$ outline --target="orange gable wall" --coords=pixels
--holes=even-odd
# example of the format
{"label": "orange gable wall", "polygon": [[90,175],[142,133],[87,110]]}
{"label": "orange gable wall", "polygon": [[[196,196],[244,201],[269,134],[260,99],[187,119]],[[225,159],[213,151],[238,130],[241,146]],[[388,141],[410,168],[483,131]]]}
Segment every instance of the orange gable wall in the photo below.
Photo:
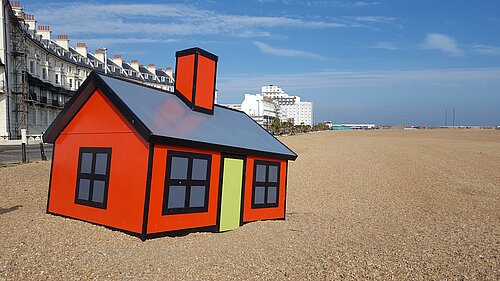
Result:
{"label": "orange gable wall", "polygon": [[[245,180],[243,221],[247,222],[259,220],[274,219],[283,219],[285,216],[285,202],[286,188],[287,166],[286,160],[279,160],[249,156],[247,159]],[[275,162],[279,162],[280,164],[279,195],[277,207],[269,208],[260,208],[252,209],[251,204],[252,200],[254,168],[254,160],[261,160]]]}
{"label": "orange gable wall", "polygon": [[[218,202],[219,186],[220,164],[220,154],[209,151],[159,145],[155,145],[151,186],[147,233],[150,234],[178,230],[211,226],[216,226]],[[162,211],[165,181],[166,171],[167,154],[168,150],[206,154],[212,155],[211,165],[208,210],[207,212],[182,214],[176,214],[162,215]]]}
{"label": "orange gable wall", "polygon": [[[149,147],[101,92],[97,90],[89,99],[56,140],[55,145],[48,211],[54,213],[137,233],[141,233],[144,208],[145,192],[148,163]],[[108,194],[107,209],[102,209],[81,205],[74,203],[75,198],[79,151],[80,147],[112,147]]]}

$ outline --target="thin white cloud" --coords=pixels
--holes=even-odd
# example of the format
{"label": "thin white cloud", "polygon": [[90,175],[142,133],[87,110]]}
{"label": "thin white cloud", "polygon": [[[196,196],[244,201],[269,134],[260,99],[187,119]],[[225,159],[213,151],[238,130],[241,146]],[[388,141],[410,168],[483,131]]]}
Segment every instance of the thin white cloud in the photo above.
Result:
{"label": "thin white cloud", "polygon": [[180,39],[162,39],[140,38],[90,38],[88,39],[74,39],[71,41],[80,42],[85,42],[88,47],[96,47],[109,46],[119,44],[146,44],[171,43],[180,41]]}
{"label": "thin white cloud", "polygon": [[415,82],[420,83],[454,83],[458,84],[468,82],[498,81],[498,77],[500,77],[500,68],[479,68],[445,69],[415,70],[409,71],[373,71],[345,72],[341,71],[319,72],[287,74],[273,75],[241,75],[221,76],[218,80],[218,87],[221,92],[251,92],[259,89],[261,85],[272,84],[279,85],[284,88],[297,90],[310,89],[329,89],[343,87],[362,87],[380,85],[392,85]]}
{"label": "thin white cloud", "polygon": [[331,21],[313,20],[283,16],[253,16],[218,13],[214,11],[201,9],[193,6],[180,4],[107,4],[79,2],[71,4],[46,4],[29,12],[36,15],[39,23],[51,25],[56,33],[77,34],[137,34],[182,36],[189,35],[207,35],[220,34],[237,35],[245,32],[260,37],[270,35],[268,28],[281,27],[316,29],[329,29],[350,27],[343,23]]}
{"label": "thin white cloud", "polygon": [[477,44],[472,46],[473,50],[477,53],[485,55],[500,55],[500,47],[488,45]]}
{"label": "thin white cloud", "polygon": [[389,42],[377,42],[372,48],[378,49],[393,50],[400,50],[403,49],[399,47],[394,44],[395,43]]}
{"label": "thin white cloud", "polygon": [[287,57],[298,57],[311,59],[320,60],[324,59],[323,57],[315,53],[304,51],[292,49],[284,48],[279,48],[273,47],[269,45],[258,41],[254,41],[253,43],[264,53],[265,53],[276,56]]}
{"label": "thin white cloud", "polygon": [[[340,7],[354,7],[361,8],[373,6],[377,6],[381,4],[380,2],[376,1],[331,1],[332,4],[333,4]],[[330,1],[321,1],[324,2],[330,2]]]}
{"label": "thin white cloud", "polygon": [[464,55],[464,53],[459,47],[456,41],[453,37],[447,35],[436,33],[428,33],[424,42],[422,45],[422,48],[427,49],[431,49],[440,50],[451,56],[455,57],[459,57]]}
{"label": "thin white cloud", "polygon": [[366,15],[362,16],[344,16],[343,19],[348,20],[349,26],[362,27],[374,30],[381,30],[374,26],[381,25],[391,25],[396,27],[399,29],[405,29],[404,25],[400,21],[402,20],[396,17]]}
{"label": "thin white cloud", "polygon": [[380,5],[380,2],[374,1],[342,1],[320,0],[257,0],[257,2],[264,4],[272,4],[279,3],[287,5],[305,5],[313,7],[328,7],[333,6],[347,8],[361,8],[373,6]]}
{"label": "thin white cloud", "polygon": [[394,17],[380,16],[355,16],[353,17],[346,17],[352,19],[359,22],[372,23],[393,23],[399,19]]}

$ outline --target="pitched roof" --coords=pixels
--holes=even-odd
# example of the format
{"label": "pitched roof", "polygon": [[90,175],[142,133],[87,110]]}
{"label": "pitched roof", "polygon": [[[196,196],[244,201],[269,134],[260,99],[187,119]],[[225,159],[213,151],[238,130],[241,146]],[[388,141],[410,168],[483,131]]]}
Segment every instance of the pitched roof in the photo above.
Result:
{"label": "pitched roof", "polygon": [[44,135],[44,141],[54,143],[56,139],[94,91],[97,87],[103,92],[136,130],[147,142],[195,147],[237,154],[249,153],[258,156],[293,160],[298,156],[244,113],[216,105],[213,115],[193,111],[174,94],[133,82],[107,76],[100,74],[92,73],[80,88],[77,93],[64,110],[51,125]]}

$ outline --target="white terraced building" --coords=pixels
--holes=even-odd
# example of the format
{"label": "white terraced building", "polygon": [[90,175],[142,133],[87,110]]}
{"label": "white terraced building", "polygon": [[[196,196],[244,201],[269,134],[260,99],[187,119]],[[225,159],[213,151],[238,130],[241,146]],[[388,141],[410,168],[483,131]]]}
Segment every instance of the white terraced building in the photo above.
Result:
{"label": "white terraced building", "polygon": [[0,29],[1,33],[0,42],[0,141],[20,139],[21,129],[26,129],[29,137],[41,139],[41,135],[47,128],[89,74],[94,71],[137,81],[152,86],[173,92],[173,76],[171,68],[161,69],[152,64],[145,66],[134,60],[129,63],[124,61],[119,54],[108,59],[105,47],[92,53],[88,52],[86,44],[82,42],[76,43],[75,47],[70,47],[68,35],[58,35],[54,41],[49,26],[37,25],[34,15],[26,14],[19,1],[10,2],[2,0],[1,19]]}

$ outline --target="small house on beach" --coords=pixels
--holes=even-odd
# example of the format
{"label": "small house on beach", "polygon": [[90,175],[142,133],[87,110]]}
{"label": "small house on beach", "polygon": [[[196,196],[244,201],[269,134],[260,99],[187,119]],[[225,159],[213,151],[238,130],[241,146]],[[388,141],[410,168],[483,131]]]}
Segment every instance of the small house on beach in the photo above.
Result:
{"label": "small house on beach", "polygon": [[123,79],[96,73],[90,75],[44,135],[44,142],[54,143],[47,209],[47,213],[78,219],[133,234],[145,239],[180,231],[225,231],[234,229],[250,221],[285,218],[288,161],[296,159],[297,155],[265,130],[244,113],[214,104],[217,56],[198,48],[176,52],[175,94]]}

